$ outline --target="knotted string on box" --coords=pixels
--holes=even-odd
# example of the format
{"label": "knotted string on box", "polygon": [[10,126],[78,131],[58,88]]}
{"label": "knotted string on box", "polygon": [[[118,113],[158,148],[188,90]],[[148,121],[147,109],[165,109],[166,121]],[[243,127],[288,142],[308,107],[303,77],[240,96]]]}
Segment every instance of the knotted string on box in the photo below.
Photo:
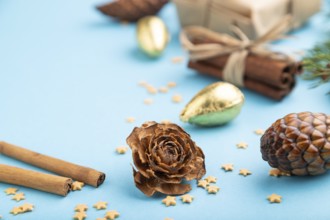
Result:
{"label": "knotted string on box", "polygon": [[[238,36],[238,39],[226,34],[217,33],[205,28],[197,26],[189,26],[183,29],[180,35],[181,44],[188,51],[190,59],[193,61],[205,60],[224,55],[230,55],[223,70],[223,80],[234,84],[238,86],[244,86],[245,60],[249,54],[266,57],[277,60],[286,60],[294,62],[293,58],[284,54],[271,51],[264,47],[266,43],[284,38],[283,33],[290,27],[291,21],[291,16],[287,15],[283,19],[267,32],[259,38],[253,41],[248,38],[243,32],[242,30],[235,26],[232,27],[233,32]],[[213,39],[218,43],[212,43],[194,44],[191,39],[200,37]]]}

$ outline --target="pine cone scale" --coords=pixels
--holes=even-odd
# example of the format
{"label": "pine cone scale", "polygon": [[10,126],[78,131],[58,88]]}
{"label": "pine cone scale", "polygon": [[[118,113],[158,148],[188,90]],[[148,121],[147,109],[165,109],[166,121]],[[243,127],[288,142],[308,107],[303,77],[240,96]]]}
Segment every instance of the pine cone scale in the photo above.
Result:
{"label": "pine cone scale", "polygon": [[318,175],[323,173],[330,168],[330,117],[325,114],[321,113],[301,112],[303,113],[292,113],[273,123],[271,127],[267,129],[261,140],[261,146],[262,158],[267,161],[271,166],[279,169],[284,172],[288,172],[297,175]]}

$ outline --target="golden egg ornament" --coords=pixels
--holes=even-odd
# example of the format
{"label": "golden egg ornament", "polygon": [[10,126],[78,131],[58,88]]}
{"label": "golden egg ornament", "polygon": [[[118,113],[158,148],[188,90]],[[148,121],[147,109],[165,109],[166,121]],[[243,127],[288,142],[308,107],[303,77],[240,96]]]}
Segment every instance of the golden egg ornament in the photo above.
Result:
{"label": "golden egg ornament", "polygon": [[235,86],[229,83],[223,82],[218,82],[210,85],[206,87],[196,94],[192,99],[185,107],[180,116],[181,121],[186,122],[200,126],[216,126],[225,124],[232,120],[239,114],[244,103],[244,96],[242,92]]}
{"label": "golden egg ornament", "polygon": [[136,34],[139,47],[142,51],[150,57],[157,57],[161,55],[165,49],[169,41],[170,36],[167,28],[165,24],[159,17],[155,16],[148,16],[139,20],[137,24]]}

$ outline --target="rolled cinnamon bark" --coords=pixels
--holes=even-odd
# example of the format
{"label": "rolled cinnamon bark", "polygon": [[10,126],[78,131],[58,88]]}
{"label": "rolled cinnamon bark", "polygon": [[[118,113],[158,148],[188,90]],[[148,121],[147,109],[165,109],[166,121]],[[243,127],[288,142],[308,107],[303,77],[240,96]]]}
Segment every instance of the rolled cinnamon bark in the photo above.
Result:
{"label": "rolled cinnamon bark", "polygon": [[[254,79],[269,85],[279,88],[286,88],[291,87],[295,80],[294,76],[297,72],[297,64],[295,63],[277,60],[272,59],[264,57],[258,57],[254,55],[250,55],[246,58],[245,65],[245,75],[247,78]],[[208,63],[223,70],[228,60],[229,56],[221,56],[204,61]]]}
{"label": "rolled cinnamon bark", "polygon": [[96,170],[86,167],[75,164],[62,160],[48,156],[34,152],[24,148],[20,147],[4,142],[0,142],[0,153],[7,156],[41,168],[63,176],[72,178],[72,179],[80,181],[92,186],[97,187],[103,183],[105,179],[105,174]]}
{"label": "rolled cinnamon bark", "polygon": [[33,171],[6,165],[0,164],[0,182],[18,185],[39,190],[59,195],[66,196],[70,192],[72,183],[72,179],[64,177]]}
{"label": "rolled cinnamon bark", "polygon": [[[293,87],[282,88],[276,88],[272,86],[266,85],[265,83],[249,78],[246,76],[244,81],[245,87],[252,90],[262,94],[266,96],[276,100],[280,100],[286,96],[288,94],[289,94]],[[188,67],[196,70],[201,73],[218,78],[222,78],[222,70],[209,64],[202,61],[194,62],[190,61],[188,64]]]}

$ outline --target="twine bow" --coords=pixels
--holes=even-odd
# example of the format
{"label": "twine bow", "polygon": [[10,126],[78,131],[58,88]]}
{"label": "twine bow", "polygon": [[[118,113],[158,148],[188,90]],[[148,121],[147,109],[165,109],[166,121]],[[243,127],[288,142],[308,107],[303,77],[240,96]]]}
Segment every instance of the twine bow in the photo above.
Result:
{"label": "twine bow", "polygon": [[[229,55],[228,60],[223,70],[223,80],[239,86],[244,86],[244,82],[245,60],[250,53],[259,56],[268,57],[272,59],[283,60],[285,59],[294,61],[292,58],[286,55],[274,52],[269,50],[264,47],[266,43],[283,38],[282,33],[286,31],[290,26],[291,20],[291,16],[287,15],[277,24],[262,36],[252,42],[237,26],[233,26],[233,32],[237,35],[239,39],[233,37],[226,34],[219,34],[202,27],[195,26],[191,26],[184,28],[180,35],[180,39],[183,46],[189,53],[190,59],[195,61],[208,59],[223,55]],[[210,38],[215,39],[217,43],[212,43],[194,44],[189,38],[189,36]]]}

